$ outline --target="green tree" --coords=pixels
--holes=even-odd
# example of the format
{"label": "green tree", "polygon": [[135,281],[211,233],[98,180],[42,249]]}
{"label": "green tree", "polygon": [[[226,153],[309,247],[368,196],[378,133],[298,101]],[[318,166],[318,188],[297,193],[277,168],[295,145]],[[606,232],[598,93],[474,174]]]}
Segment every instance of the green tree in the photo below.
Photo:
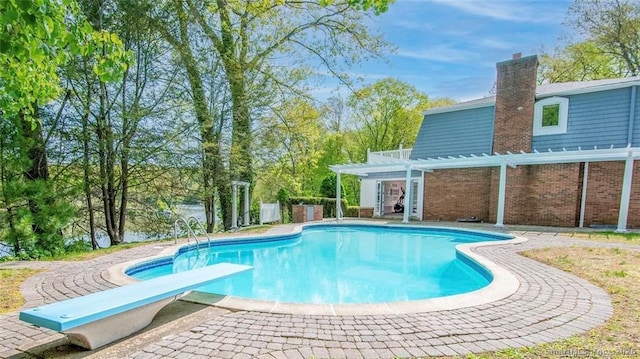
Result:
{"label": "green tree", "polygon": [[[51,125],[48,131],[53,139],[65,145],[53,146],[49,151],[59,162],[58,166],[67,169],[62,175],[68,182],[75,177],[81,177],[83,181],[77,181],[84,194],[84,205],[77,205],[80,217],[72,228],[87,232],[72,233],[76,235],[88,234],[95,247],[96,243],[96,231],[100,229],[106,232],[112,245],[122,243],[127,226],[130,222],[139,227],[155,219],[157,191],[152,185],[162,174],[164,146],[171,141],[179,121],[171,118],[172,95],[171,66],[161,66],[166,53],[165,45],[144,21],[146,8],[138,3],[124,2],[112,3],[106,6],[104,2],[81,1],[80,8],[95,29],[118,34],[123,41],[123,46],[134,60],[120,76],[117,82],[104,83],[93,69],[101,57],[91,54],[74,56],[62,72],[70,100],[59,104],[60,112],[64,114],[61,126]],[[78,198],[70,198],[72,202],[79,203]],[[100,52],[109,50],[103,47]]]}
{"label": "green tree", "polygon": [[[348,0],[347,2],[352,6],[358,9],[365,10],[372,9],[377,15],[387,11],[389,5],[395,2],[395,0]],[[321,3],[328,5],[334,2],[331,0],[323,0]]]}
{"label": "green tree", "polygon": [[[204,207],[207,220],[207,231],[212,232],[214,228],[216,196],[219,200],[225,229],[231,227],[231,178],[224,156],[225,133],[229,132],[228,115],[230,110],[225,104],[229,102],[227,86],[218,76],[222,75],[220,67],[221,63],[218,54],[198,45],[196,39],[202,37],[202,33],[197,31],[197,27],[191,26],[194,21],[190,16],[187,5],[184,1],[176,1],[155,10],[148,16],[152,25],[171,46],[185,73],[189,91],[191,107],[199,128],[199,138],[201,149],[201,159]],[[209,87],[206,79],[210,79]]]}
{"label": "green tree", "polygon": [[428,96],[420,92],[410,85],[396,79],[387,78],[359,90],[349,97],[348,104],[351,110],[351,126],[354,130],[354,137],[358,161],[366,161],[367,150],[375,151],[392,150],[397,149],[401,146],[405,148],[412,147],[422,121],[421,111],[429,107]]}
{"label": "green tree", "polygon": [[613,0],[609,1],[595,0],[581,0],[575,2],[569,9],[570,18],[569,22],[574,29],[589,40],[593,42],[595,46],[601,50],[602,54],[607,55],[619,60],[624,67],[627,76],[637,76],[640,72],[640,2],[632,0]]}
{"label": "green tree", "polygon": [[569,43],[556,49],[553,54],[543,53],[540,59],[539,78],[539,83],[547,83],[592,80],[617,77],[634,76],[640,74],[640,3],[636,1],[622,0],[603,1],[599,0],[577,0],[569,9],[567,22],[573,33],[577,35],[577,39],[568,38]]}
{"label": "green tree", "polygon": [[545,53],[542,53],[540,57],[540,64],[538,72],[538,83],[550,83],[594,80],[619,77],[623,77],[627,73],[623,64],[615,57],[602,52],[600,48],[593,42],[581,42],[562,48],[557,49],[553,55]]}
{"label": "green tree", "polygon": [[323,131],[319,111],[309,102],[303,99],[295,98],[284,102],[281,106],[273,109],[273,116],[266,117],[260,121],[260,134],[256,151],[260,160],[261,173],[256,189],[257,195],[264,196],[266,200],[273,198],[280,188],[285,188],[295,196],[306,195],[315,195],[317,188],[315,184],[315,175],[323,143]]}
{"label": "green tree", "polygon": [[[68,206],[60,202],[55,184],[51,182],[46,151],[47,144],[40,117],[42,107],[56,98],[60,93],[60,82],[56,71],[75,54],[95,52],[96,45],[102,45],[105,50],[100,55],[100,59],[92,69],[102,80],[110,80],[121,71],[127,60],[127,54],[122,49],[118,37],[108,33],[95,32],[85,20],[73,0],[65,0],[52,2],[8,0],[0,3],[0,80],[0,117],[5,125],[11,122],[19,131],[8,131],[14,138],[6,141],[2,151],[16,163],[5,166],[1,185],[3,189],[8,226],[14,231],[28,223],[33,233],[23,238],[34,238],[35,246],[21,246],[17,241],[20,236],[15,236],[14,250],[26,250],[30,256],[39,251],[48,254],[64,249],[61,230],[68,218]],[[11,174],[12,170],[22,171],[23,177],[22,182]],[[25,146],[17,149],[11,149],[12,145]]]}
{"label": "green tree", "polygon": [[[230,138],[224,137],[220,141],[228,141],[220,151],[225,155],[223,163],[228,165],[228,171],[211,172],[212,178],[225,177],[223,181],[238,180],[254,182],[255,174],[253,159],[254,143],[253,123],[266,105],[264,97],[272,93],[295,93],[300,91],[295,82],[289,81],[297,77],[290,74],[305,73],[304,67],[309,64],[309,57],[326,66],[330,72],[346,81],[346,77],[339,72],[340,65],[347,66],[368,56],[380,56],[386,45],[379,36],[371,36],[364,27],[363,14],[357,9],[372,8],[382,9],[383,2],[355,1],[356,8],[343,1],[329,3],[317,0],[306,2],[271,0],[251,2],[237,0],[227,1],[220,0],[200,2],[185,0],[172,3],[187,21],[193,19],[198,26],[196,31],[200,32],[215,51],[215,55],[209,55],[220,63],[230,98],[231,110]],[[230,187],[219,182],[218,190],[223,214],[230,213]],[[225,227],[231,226],[229,215],[225,215]],[[282,59],[286,59],[286,66],[282,66]]]}

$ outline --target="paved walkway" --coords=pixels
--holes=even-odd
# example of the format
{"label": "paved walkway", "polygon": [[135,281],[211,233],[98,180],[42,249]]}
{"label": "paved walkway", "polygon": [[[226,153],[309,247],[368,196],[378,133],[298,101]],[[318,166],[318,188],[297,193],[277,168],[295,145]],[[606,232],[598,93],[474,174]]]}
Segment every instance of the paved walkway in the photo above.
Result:
{"label": "paved walkway", "polygon": [[[479,247],[475,251],[508,269],[518,277],[522,285],[515,294],[498,302],[455,310],[401,315],[325,316],[274,314],[247,311],[233,312],[221,310],[202,311],[190,327],[175,325],[173,333],[156,340],[145,341],[143,336],[128,338],[122,342],[138,340],[141,344],[118,357],[137,358],[310,358],[368,358],[421,357],[443,355],[460,355],[553,342],[587,330],[605,322],[613,312],[607,292],[574,276],[520,256],[517,252],[540,247],[581,245],[595,247],[628,247],[640,251],[640,246],[628,246],[572,239],[551,233],[517,232],[530,240],[526,243]],[[113,287],[103,276],[103,272],[114,264],[156,254],[174,242],[146,246],[119,252],[84,262],[40,262],[19,264],[49,269],[28,279],[21,288],[27,303],[24,307],[31,307]],[[37,328],[19,321],[16,312],[0,316],[0,357],[31,357],[23,352],[38,344],[64,341],[63,336],[50,330]],[[80,356],[115,357],[100,351],[85,352]]]}

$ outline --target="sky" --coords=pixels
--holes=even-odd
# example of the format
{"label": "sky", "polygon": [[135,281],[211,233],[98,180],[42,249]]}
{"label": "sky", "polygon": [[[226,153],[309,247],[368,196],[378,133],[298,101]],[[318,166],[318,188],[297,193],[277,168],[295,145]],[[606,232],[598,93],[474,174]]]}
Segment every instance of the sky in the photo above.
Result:
{"label": "sky", "polygon": [[[386,13],[373,18],[372,29],[380,31],[386,40],[397,47],[397,52],[388,55],[388,64],[382,61],[368,62],[351,69],[352,73],[361,75],[366,85],[391,76],[412,85],[432,98],[447,97],[460,101],[469,100],[487,96],[495,81],[495,66],[497,62],[511,59],[514,53],[520,53],[524,56],[539,54],[543,51],[552,53],[554,48],[562,43],[561,36],[570,34],[570,27],[564,24],[571,0],[396,0]],[[344,98],[347,94],[343,88],[340,92]]]}

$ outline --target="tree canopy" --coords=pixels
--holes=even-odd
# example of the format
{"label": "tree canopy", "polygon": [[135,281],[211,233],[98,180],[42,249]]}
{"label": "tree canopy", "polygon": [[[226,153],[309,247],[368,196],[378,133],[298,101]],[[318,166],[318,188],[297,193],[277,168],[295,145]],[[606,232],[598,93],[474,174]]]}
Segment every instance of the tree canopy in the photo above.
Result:
{"label": "tree canopy", "polygon": [[569,43],[556,49],[553,54],[545,54],[541,55],[540,82],[559,82],[591,80],[616,77],[637,76],[640,72],[640,2],[631,0],[613,0],[609,1],[593,0],[578,0],[568,9],[567,22],[574,36],[568,38]]}

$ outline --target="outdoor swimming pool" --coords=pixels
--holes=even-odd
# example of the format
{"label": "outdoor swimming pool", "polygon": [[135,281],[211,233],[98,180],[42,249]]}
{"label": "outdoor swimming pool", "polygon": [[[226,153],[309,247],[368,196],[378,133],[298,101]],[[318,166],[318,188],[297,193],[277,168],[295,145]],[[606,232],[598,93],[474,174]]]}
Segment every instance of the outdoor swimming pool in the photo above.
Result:
{"label": "outdoor swimming pool", "polygon": [[127,269],[126,274],[142,280],[212,264],[224,262],[252,265],[255,269],[198,289],[198,291],[277,302],[327,304],[375,303],[420,300],[470,292],[486,286],[493,280],[491,273],[473,260],[457,252],[455,248],[458,244],[511,239],[513,237],[497,234],[453,229],[406,226],[323,224],[306,226],[300,233],[277,236],[219,240],[181,248],[173,257],[141,263]]}

